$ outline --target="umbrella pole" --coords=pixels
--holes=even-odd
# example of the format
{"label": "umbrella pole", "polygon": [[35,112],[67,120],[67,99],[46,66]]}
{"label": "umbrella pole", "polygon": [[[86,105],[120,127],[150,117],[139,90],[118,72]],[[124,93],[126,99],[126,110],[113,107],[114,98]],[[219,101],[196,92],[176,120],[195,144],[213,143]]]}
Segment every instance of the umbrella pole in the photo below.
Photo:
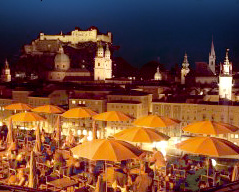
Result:
{"label": "umbrella pole", "polygon": [[208,181],[209,173],[209,157],[207,157],[207,184],[209,188],[209,179]]}
{"label": "umbrella pole", "polygon": [[106,192],[107,192],[107,164],[105,159],[105,182]]}

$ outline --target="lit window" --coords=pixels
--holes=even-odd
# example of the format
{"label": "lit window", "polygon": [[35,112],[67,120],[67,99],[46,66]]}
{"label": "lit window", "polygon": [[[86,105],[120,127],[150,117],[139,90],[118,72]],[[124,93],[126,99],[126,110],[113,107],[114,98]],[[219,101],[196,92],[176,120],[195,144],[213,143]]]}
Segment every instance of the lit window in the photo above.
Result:
{"label": "lit window", "polygon": [[231,134],[231,138],[234,138],[234,134]]}
{"label": "lit window", "polygon": [[77,102],[74,100],[72,100],[72,104],[75,104]]}
{"label": "lit window", "polygon": [[238,134],[235,134],[235,138],[237,139],[238,138]]}
{"label": "lit window", "polygon": [[83,102],[79,101],[79,105],[80,104]]}
{"label": "lit window", "polygon": [[82,104],[85,104],[85,101],[82,101]]}

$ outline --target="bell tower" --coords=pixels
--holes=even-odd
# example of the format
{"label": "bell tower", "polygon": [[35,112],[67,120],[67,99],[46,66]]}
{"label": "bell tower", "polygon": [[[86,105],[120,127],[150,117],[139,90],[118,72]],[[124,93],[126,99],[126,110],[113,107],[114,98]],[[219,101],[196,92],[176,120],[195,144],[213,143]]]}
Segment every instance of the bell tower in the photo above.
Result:
{"label": "bell tower", "polygon": [[11,80],[11,75],[8,61],[7,60],[6,58],[5,65],[5,66],[3,70],[2,71],[1,80],[4,82],[10,82]]}
{"label": "bell tower", "polygon": [[181,75],[181,84],[185,84],[185,79],[187,75],[190,71],[189,66],[187,55],[187,53],[185,53],[184,60],[182,64]]}
{"label": "bell tower", "polygon": [[229,49],[227,49],[225,59],[223,64],[220,64],[220,68],[219,83],[219,99],[223,99],[230,100],[232,99],[232,87],[233,83],[232,70],[232,64],[233,63],[229,62],[228,52],[229,54]]}

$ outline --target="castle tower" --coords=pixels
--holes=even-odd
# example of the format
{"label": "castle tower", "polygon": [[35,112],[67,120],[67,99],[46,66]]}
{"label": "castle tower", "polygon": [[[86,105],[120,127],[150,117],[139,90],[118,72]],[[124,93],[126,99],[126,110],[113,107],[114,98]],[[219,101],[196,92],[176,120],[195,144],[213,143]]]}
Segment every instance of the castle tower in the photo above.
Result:
{"label": "castle tower", "polygon": [[162,80],[162,76],[159,70],[159,65],[157,68],[157,71],[154,76],[154,80],[158,80],[158,81]]}
{"label": "castle tower", "polygon": [[209,54],[209,67],[214,74],[216,74],[215,67],[216,57],[214,48],[213,39],[212,41],[211,48],[211,52]]}
{"label": "castle tower", "polygon": [[220,68],[219,83],[219,97],[220,99],[224,99],[231,100],[232,94],[232,85],[233,81],[232,74],[232,63],[228,61],[230,60],[229,59],[228,55],[229,49],[227,49],[226,52],[226,56],[223,64],[220,64]]}
{"label": "castle tower", "polygon": [[4,82],[10,82],[11,80],[11,75],[8,61],[7,60],[6,58],[5,65],[5,66],[3,70],[2,71],[1,80]]}
{"label": "castle tower", "polygon": [[185,53],[184,60],[182,64],[181,75],[181,84],[185,84],[185,78],[190,71],[189,66],[187,55],[187,53]]}
{"label": "castle tower", "polygon": [[97,53],[95,59],[94,76],[94,80],[104,80],[108,78],[112,78],[112,65],[111,54],[108,45],[104,54],[104,49],[102,45],[101,44],[98,48]]}

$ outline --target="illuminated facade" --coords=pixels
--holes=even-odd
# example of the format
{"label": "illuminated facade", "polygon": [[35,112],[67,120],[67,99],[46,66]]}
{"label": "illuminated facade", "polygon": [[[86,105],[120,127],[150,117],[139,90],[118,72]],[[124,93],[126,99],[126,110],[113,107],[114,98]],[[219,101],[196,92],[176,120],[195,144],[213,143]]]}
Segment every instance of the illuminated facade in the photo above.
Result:
{"label": "illuminated facade", "polygon": [[2,82],[10,82],[11,80],[11,75],[8,61],[7,60],[6,58],[5,65],[5,66],[3,70],[2,71],[1,78]]}
{"label": "illuminated facade", "polygon": [[229,49],[226,50],[226,55],[224,63],[220,65],[219,85],[219,98],[222,99],[232,100],[232,85],[233,81],[232,74],[232,63],[230,62],[229,61],[228,55]]}
{"label": "illuminated facade", "polygon": [[190,71],[189,66],[187,55],[185,52],[184,60],[182,64],[181,75],[181,84],[185,84],[185,79],[187,75]]}
{"label": "illuminated facade", "polygon": [[76,30],[72,31],[70,35],[66,35],[61,33],[60,35],[47,35],[43,33],[40,33],[40,40],[59,40],[64,43],[79,44],[77,43],[90,42],[88,41],[95,42],[104,42],[111,43],[112,39],[112,35],[110,31],[106,34],[98,34],[98,33],[97,29],[82,30],[74,29]]}
{"label": "illuminated facade", "polygon": [[108,44],[106,47],[106,49],[104,53],[104,49],[102,45],[101,44],[98,48],[95,59],[94,72],[94,80],[100,80],[111,79],[112,77],[112,64],[111,55]]}
{"label": "illuminated facade", "polygon": [[159,80],[157,81],[162,80],[162,76],[159,70],[159,65],[157,68],[157,71],[154,76],[154,80]]}
{"label": "illuminated facade", "polygon": [[58,53],[59,54],[56,54],[54,61],[55,65],[54,66],[54,70],[49,72],[48,73],[48,80],[53,81],[63,81],[68,77],[73,77],[72,79],[79,77],[90,77],[90,72],[86,69],[85,68],[81,69],[79,68],[75,69],[71,69],[70,64],[70,60],[69,56],[64,53],[64,50],[62,46],[60,46]]}

